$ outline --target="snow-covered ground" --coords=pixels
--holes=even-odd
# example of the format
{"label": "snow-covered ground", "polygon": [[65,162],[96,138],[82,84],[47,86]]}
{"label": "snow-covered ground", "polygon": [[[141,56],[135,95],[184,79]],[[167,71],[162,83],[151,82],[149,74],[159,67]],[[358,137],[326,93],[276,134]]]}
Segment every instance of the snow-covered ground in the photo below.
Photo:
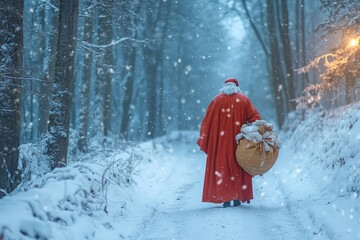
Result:
{"label": "snow-covered ground", "polygon": [[201,203],[202,188],[206,157],[196,146],[197,132],[177,132],[156,140],[131,147],[115,149],[85,157],[65,168],[58,169],[32,182],[30,190],[17,192],[0,200],[0,239],[207,239],[360,239],[360,206],[358,193],[360,189],[360,104],[340,109],[333,113],[313,112],[302,121],[295,119],[302,119],[296,114],[291,115],[282,138],[283,144],[278,161],[272,169],[262,177],[254,177],[254,200],[239,207],[223,208],[221,204]]}

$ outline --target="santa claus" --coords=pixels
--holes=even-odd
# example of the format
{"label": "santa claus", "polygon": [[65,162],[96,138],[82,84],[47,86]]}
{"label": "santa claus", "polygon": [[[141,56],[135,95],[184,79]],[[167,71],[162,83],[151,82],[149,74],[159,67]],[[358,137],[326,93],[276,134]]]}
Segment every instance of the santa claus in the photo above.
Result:
{"label": "santa claus", "polygon": [[235,137],[240,131],[242,124],[251,123],[257,120],[261,120],[259,113],[254,107],[249,98],[240,92],[238,81],[232,78],[225,81],[225,86],[220,89],[221,93],[215,97],[207,109],[206,114],[201,124],[200,135],[197,142],[201,150],[207,154],[207,159],[204,184],[202,202],[223,203],[224,207],[230,207],[230,201],[234,201],[234,206],[238,206],[243,202],[249,202],[253,199],[252,182],[252,176],[243,170],[237,163],[235,154],[236,146],[236,142]]}

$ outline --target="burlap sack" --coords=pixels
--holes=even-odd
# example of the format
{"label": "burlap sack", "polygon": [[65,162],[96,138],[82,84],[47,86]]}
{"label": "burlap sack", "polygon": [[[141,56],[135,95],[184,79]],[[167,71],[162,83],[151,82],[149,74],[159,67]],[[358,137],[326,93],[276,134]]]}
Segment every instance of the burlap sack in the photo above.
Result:
{"label": "burlap sack", "polygon": [[239,165],[248,173],[254,176],[257,175],[261,175],[267,172],[275,163],[277,159],[279,153],[279,149],[275,146],[270,146],[271,150],[266,152],[264,148],[264,143],[260,142],[260,143],[247,140],[248,139],[242,138],[244,139],[240,139],[236,151],[236,158]]}

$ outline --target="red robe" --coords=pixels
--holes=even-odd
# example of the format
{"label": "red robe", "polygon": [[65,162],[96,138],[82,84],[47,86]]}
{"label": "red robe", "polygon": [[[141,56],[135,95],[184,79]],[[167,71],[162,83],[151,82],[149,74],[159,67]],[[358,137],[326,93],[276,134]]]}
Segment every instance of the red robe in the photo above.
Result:
{"label": "red robe", "polygon": [[243,170],[238,164],[236,160],[235,151],[237,146],[235,136],[240,133],[241,126],[248,122],[252,122],[256,120],[261,120],[259,113],[254,107],[248,97],[238,92],[231,95],[219,94],[210,104],[201,125],[200,134],[197,143],[200,147],[207,155],[207,159],[202,202],[220,203],[237,199],[243,202],[253,199],[252,184],[252,176]]}

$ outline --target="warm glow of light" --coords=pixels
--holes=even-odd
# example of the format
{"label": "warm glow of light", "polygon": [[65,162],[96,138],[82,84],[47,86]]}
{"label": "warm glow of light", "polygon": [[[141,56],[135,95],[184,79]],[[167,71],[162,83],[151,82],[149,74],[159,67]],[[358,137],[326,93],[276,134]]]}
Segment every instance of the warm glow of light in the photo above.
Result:
{"label": "warm glow of light", "polygon": [[350,42],[350,46],[356,46],[358,43],[359,42],[355,39],[352,39]]}

